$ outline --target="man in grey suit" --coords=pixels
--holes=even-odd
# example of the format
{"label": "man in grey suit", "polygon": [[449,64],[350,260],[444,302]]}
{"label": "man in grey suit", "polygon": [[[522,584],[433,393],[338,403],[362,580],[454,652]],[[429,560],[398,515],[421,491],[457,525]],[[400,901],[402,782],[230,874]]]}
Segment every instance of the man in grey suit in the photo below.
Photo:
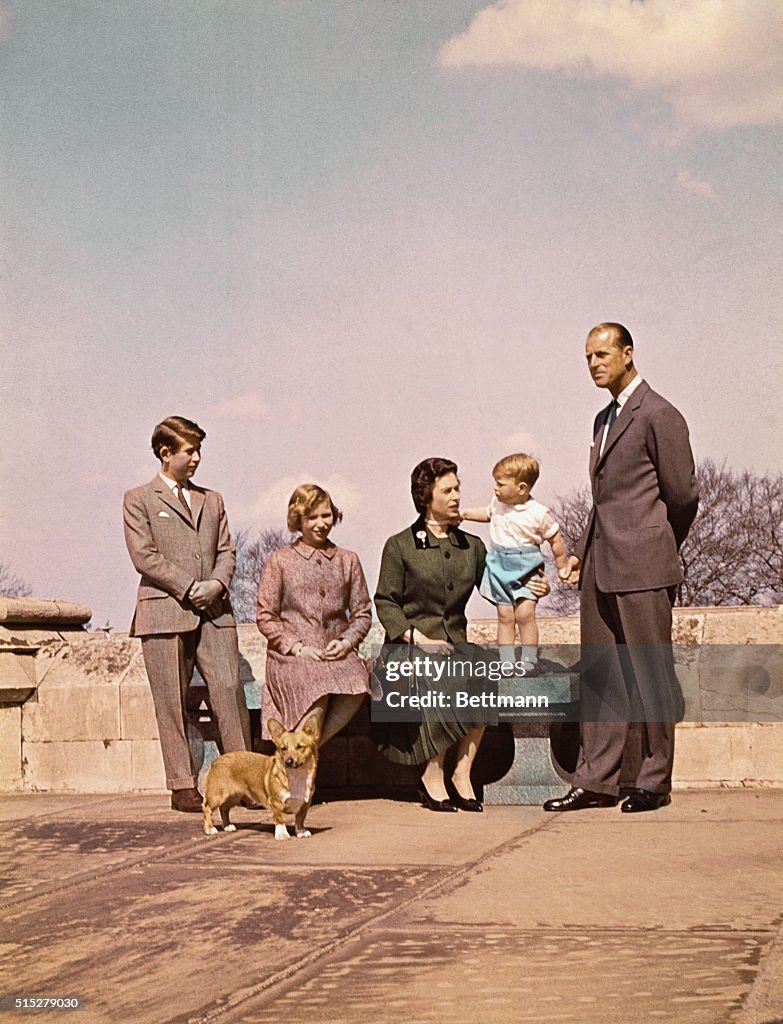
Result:
{"label": "man in grey suit", "polygon": [[616,805],[620,791],[620,774],[631,722],[639,722],[642,742],[641,759],[635,783],[622,805],[622,811],[631,813],[657,809],[670,803],[677,687],[671,647],[672,609],[677,585],[682,579],[678,551],[697,513],[698,489],[686,422],[680,413],[638,376],[634,363],[633,341],[625,326],[605,322],[590,330],[586,344],[587,365],[595,385],[610,391],[613,401],[595,417],[590,463],[593,503],[586,528],[572,555],[570,582],[580,582],[580,616],[582,651],[580,690],[580,750],[570,792],[543,805],[546,811],[565,811]]}
{"label": "man in grey suit", "polygon": [[240,680],[237,634],[228,594],[235,566],[235,555],[222,498],[219,493],[193,485],[191,479],[198,466],[205,432],[195,423],[181,417],[168,417],[155,427],[151,443],[161,469],[150,483],[126,492],[123,507],[126,544],[135,568],[141,575],[131,635],[141,637],[143,656],[155,707],[165,771],[174,811],[200,812],[202,805],[186,732],[186,697],[195,665],[208,687],[210,703],[225,751],[250,749],[249,717]]}

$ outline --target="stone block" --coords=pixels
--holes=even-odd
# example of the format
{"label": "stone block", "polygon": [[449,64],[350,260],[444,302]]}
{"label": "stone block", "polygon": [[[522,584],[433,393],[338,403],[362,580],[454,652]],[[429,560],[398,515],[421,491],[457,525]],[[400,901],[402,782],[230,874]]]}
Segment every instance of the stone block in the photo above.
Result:
{"label": "stone block", "polygon": [[703,642],[705,618],[705,613],[685,608],[676,608],[673,613],[672,636],[673,643],[677,645],[697,645]]}
{"label": "stone block", "polygon": [[745,723],[758,721],[783,722],[783,646],[768,644],[712,644],[701,647],[699,654],[699,684],[703,721]]}
{"label": "stone block", "polygon": [[742,607],[722,607],[705,610],[705,621],[703,639],[704,644],[783,644],[783,605],[770,608]]}
{"label": "stone block", "polygon": [[751,778],[765,784],[778,785],[783,785],[783,727],[768,723],[755,723],[750,727],[752,752],[752,769]]}
{"label": "stone block", "polygon": [[30,701],[23,706],[22,731],[24,741],[34,743],[81,740],[88,741],[117,740],[120,736],[120,712],[119,689],[117,685],[90,685],[48,686],[44,682],[39,689],[37,702]]}
{"label": "stone block", "polygon": [[753,759],[751,743],[751,727],[747,725],[712,725],[698,728],[682,729],[678,728],[676,736],[673,780],[675,785],[716,785],[728,782],[738,783],[753,777]]}
{"label": "stone block", "polygon": [[24,789],[34,791],[102,793],[107,792],[125,792],[133,790],[132,753],[133,743],[120,740],[97,741],[22,742]]}
{"label": "stone block", "polygon": [[574,645],[580,642],[579,614],[571,616],[542,616],[538,617],[540,643],[546,645],[550,644],[557,645]]}
{"label": "stone block", "polygon": [[675,647],[675,673],[681,689],[684,705],[683,717],[685,721],[693,723],[701,723],[703,719],[703,713],[700,683],[699,648],[694,646]]}
{"label": "stone block", "polygon": [[122,636],[108,637],[102,633],[88,633],[72,637],[48,661],[43,681],[46,685],[66,687],[83,685],[102,686],[116,686],[128,671],[140,659],[140,645],[138,640]]}
{"label": "stone block", "polygon": [[467,636],[469,642],[485,645],[491,645],[496,643],[497,635],[497,621],[494,619],[478,619],[472,620],[468,623]]}
{"label": "stone block", "polygon": [[151,692],[145,677],[144,683],[124,681],[119,690],[120,712],[120,735],[122,739],[137,740],[157,740],[159,735]]}
{"label": "stone block", "polygon": [[158,740],[138,739],[131,743],[131,759],[132,773],[131,777],[132,789],[137,791],[152,790],[166,790],[165,774],[160,746]]}
{"label": "stone block", "polygon": [[27,700],[36,692],[36,669],[34,654],[18,649],[0,649],[0,701],[5,704],[20,704]]}
{"label": "stone block", "polygon": [[88,606],[55,600],[27,597],[10,597],[2,596],[0,600],[0,621],[11,623],[33,623],[39,626],[45,624],[55,628],[65,625],[80,625],[88,622],[92,614],[91,610]]}
{"label": "stone block", "polygon": [[111,677],[113,682],[120,681],[122,685],[127,685],[148,686],[148,680],[139,642],[135,641],[138,645],[138,649],[133,649],[133,654],[129,659],[126,667],[122,672],[116,673]]}
{"label": "stone block", "polygon": [[22,788],[21,709],[18,705],[8,707],[0,707],[0,789],[7,792]]}
{"label": "stone block", "polygon": [[[547,708],[551,709],[553,717],[562,717],[568,710],[562,706],[570,706],[579,697],[579,677],[576,673],[556,672],[547,672],[537,676],[517,676],[501,680],[498,684],[498,697],[527,702],[518,708],[509,707],[499,708],[499,718],[513,720],[521,714],[521,709],[527,707],[538,710],[541,717],[546,717]],[[543,704],[544,697],[547,703]]]}
{"label": "stone block", "polygon": [[531,720],[527,722],[515,722],[513,726],[514,746],[514,756],[509,771],[499,780],[484,787],[484,803],[497,805],[536,804],[562,793],[567,786],[563,776],[556,767],[552,757],[549,722]]}

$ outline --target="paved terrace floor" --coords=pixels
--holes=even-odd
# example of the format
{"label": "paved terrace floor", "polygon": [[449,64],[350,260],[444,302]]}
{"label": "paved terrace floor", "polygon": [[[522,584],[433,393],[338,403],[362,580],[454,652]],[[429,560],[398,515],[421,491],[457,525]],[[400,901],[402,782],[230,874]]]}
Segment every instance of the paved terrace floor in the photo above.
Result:
{"label": "paved terrace floor", "polygon": [[[483,814],[436,815],[408,802],[373,800],[319,804],[310,811],[311,839],[275,842],[266,812],[235,811],[238,832],[205,838],[199,816],[171,813],[163,796],[20,795],[2,798],[2,893],[0,994],[83,997],[86,1008],[65,1020],[87,1022],[226,1024],[412,1022],[416,1024],[511,1024],[555,1022],[586,1024],[765,1024],[783,1021],[783,791],[678,792],[670,808],[630,817],[610,808],[551,816],[534,807],[491,807]],[[63,1019],[62,1011],[33,1014],[0,1013],[0,1020]]]}

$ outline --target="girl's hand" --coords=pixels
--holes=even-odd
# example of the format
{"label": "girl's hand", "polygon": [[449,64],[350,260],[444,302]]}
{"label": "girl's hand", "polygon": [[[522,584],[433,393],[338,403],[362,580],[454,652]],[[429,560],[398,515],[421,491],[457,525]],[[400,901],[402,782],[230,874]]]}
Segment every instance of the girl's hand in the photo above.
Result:
{"label": "girl's hand", "polygon": [[319,661],[324,660],[324,652],[316,648],[305,645],[301,645],[294,656],[301,658],[306,658],[310,660]]}

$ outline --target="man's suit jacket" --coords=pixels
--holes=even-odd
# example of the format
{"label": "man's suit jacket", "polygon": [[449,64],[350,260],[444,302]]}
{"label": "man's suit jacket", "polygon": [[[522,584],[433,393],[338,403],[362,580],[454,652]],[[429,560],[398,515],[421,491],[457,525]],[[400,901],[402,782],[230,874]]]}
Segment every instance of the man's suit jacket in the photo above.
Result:
{"label": "man's suit jacket", "polygon": [[151,482],[126,492],[123,507],[126,544],[134,566],[141,575],[134,618],[130,632],[133,636],[186,632],[196,629],[203,615],[185,597],[193,582],[210,579],[219,580],[225,589],[218,601],[217,614],[208,614],[216,626],[235,626],[228,595],[235,567],[235,551],[230,535],[222,497],[216,492],[190,484],[191,519],[174,493],[157,474]]}
{"label": "man's suit jacket", "polygon": [[642,382],[628,399],[608,433],[603,453],[598,455],[607,412],[603,409],[595,418],[590,459],[590,470],[593,504],[586,528],[574,551],[583,563],[588,549],[592,554],[597,589],[607,594],[666,588],[682,582],[678,551],[694,519],[698,505],[698,490],[687,424],[676,408]]}

